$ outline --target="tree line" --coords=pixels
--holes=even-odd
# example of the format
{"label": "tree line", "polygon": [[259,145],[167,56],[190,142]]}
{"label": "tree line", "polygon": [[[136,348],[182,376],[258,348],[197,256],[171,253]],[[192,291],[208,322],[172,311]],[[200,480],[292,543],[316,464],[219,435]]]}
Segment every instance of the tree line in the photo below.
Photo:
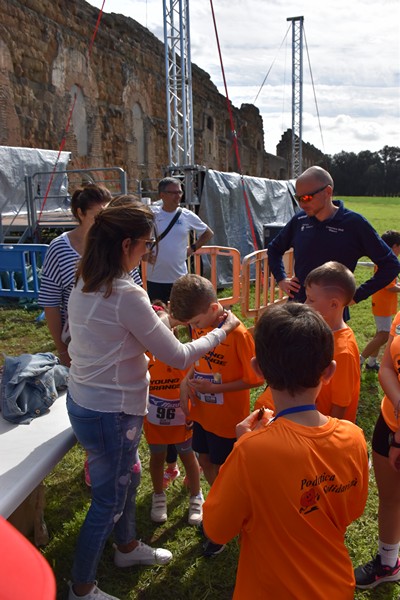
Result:
{"label": "tree line", "polygon": [[356,196],[400,196],[400,147],[385,146],[380,151],[372,152],[367,150],[357,153],[343,151],[332,156],[325,156],[322,166],[330,172],[335,184],[335,195]]}

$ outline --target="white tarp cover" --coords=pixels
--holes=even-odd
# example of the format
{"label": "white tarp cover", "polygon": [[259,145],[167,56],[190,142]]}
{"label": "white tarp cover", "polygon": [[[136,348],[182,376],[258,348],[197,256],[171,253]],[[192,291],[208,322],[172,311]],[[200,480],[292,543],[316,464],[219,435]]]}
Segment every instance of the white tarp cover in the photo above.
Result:
{"label": "white tarp cover", "polygon": [[[0,208],[1,214],[27,213],[26,201],[25,177],[44,172],[51,172],[47,175],[42,175],[34,178],[34,195],[44,197],[55,165],[57,160],[58,152],[53,150],[0,146]],[[67,196],[68,181],[65,174],[57,174],[57,171],[65,171],[70,158],[70,152],[61,152],[53,179],[50,192],[44,210],[54,210],[60,208],[63,197]]]}
{"label": "white tarp cover", "polygon": [[[252,237],[243,189],[242,177],[236,173],[229,173],[207,170],[202,193],[199,214],[203,221],[209,225],[214,232],[212,240],[213,245],[233,247],[240,251],[242,259],[255,250]],[[293,196],[295,192],[294,180],[287,181],[273,180],[247,176],[242,176],[249,204],[258,245],[258,249],[263,249],[264,233],[264,225],[274,223],[287,223],[294,214],[297,206]],[[222,263],[218,268],[218,278],[221,285],[229,284],[229,278],[228,267]],[[204,265],[207,273],[207,260]]]}

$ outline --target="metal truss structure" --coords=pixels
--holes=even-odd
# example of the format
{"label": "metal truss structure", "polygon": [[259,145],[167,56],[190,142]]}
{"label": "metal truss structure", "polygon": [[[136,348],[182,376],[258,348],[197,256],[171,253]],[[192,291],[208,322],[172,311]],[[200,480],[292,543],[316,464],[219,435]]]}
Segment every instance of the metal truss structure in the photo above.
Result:
{"label": "metal truss structure", "polygon": [[287,21],[292,21],[292,147],[291,178],[297,178],[302,172],[302,121],[303,99],[303,28],[304,16],[287,18]]}

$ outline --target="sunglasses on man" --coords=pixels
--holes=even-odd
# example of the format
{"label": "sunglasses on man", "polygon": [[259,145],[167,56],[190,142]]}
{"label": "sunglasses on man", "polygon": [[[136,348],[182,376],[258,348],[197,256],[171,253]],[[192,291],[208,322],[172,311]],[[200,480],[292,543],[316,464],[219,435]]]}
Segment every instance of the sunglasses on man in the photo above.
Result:
{"label": "sunglasses on man", "polygon": [[299,195],[295,194],[294,196],[297,201],[300,202],[305,203],[310,202],[313,198],[315,196],[319,193],[327,188],[329,184],[325,185],[314,192],[309,194]]}

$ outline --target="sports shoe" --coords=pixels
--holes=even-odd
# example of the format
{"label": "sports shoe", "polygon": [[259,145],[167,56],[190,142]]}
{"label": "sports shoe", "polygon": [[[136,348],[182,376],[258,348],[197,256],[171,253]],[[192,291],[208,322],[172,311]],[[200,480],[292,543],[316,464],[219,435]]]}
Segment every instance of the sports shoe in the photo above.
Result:
{"label": "sports shoe", "polygon": [[365,364],[365,369],[368,371],[374,371],[378,372],[380,368],[380,363],[376,362],[372,365],[369,365],[366,361]]}
{"label": "sports shoe", "polygon": [[215,556],[221,553],[225,548],[225,544],[222,545],[214,543],[210,540],[207,540],[203,546],[203,556],[207,558],[210,558]]}
{"label": "sports shoe", "polygon": [[89,487],[91,487],[91,480],[89,470],[88,462],[88,458],[86,457],[84,464],[84,476],[85,484]]}
{"label": "sports shoe", "polygon": [[174,468],[176,469],[171,469],[167,468],[164,473],[163,480],[163,488],[166,489],[170,483],[172,483],[176,478],[180,476],[180,471],[178,467]]}
{"label": "sports shoe", "polygon": [[167,505],[166,496],[164,492],[160,494],[153,494],[152,497],[151,520],[157,523],[163,523],[167,521]]}
{"label": "sports shoe", "polygon": [[114,564],[117,566],[122,568],[137,565],[166,565],[172,558],[172,553],[168,550],[161,548],[153,548],[140,541],[135,549],[128,553],[122,553],[115,545]]}
{"label": "sports shoe", "polygon": [[394,568],[386,565],[382,565],[381,561],[381,557],[378,553],[375,558],[369,562],[356,568],[354,572],[357,587],[361,589],[366,589],[373,588],[382,583],[400,581],[400,563],[399,558]]}
{"label": "sports shoe", "polygon": [[97,581],[96,581],[93,589],[87,594],[83,596],[78,596],[74,593],[71,582],[69,582],[69,589],[68,600],[120,600],[116,597],[108,594],[101,590],[97,586]]}
{"label": "sports shoe", "polygon": [[190,525],[194,525],[198,526],[202,521],[202,513],[203,515],[202,507],[204,500],[201,490],[197,496],[191,496],[189,500],[189,509],[188,522]]}

